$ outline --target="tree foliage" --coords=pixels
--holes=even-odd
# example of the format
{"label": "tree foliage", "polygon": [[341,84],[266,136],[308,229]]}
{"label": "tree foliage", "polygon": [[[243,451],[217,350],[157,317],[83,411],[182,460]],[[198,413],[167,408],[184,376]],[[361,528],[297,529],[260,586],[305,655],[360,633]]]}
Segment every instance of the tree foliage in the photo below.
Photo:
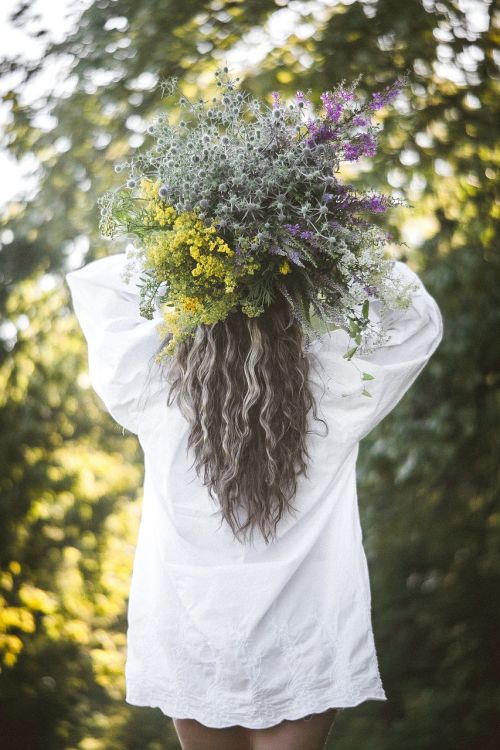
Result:
{"label": "tree foliage", "polygon": [[[59,43],[50,43],[39,63],[4,58],[0,67],[11,115],[2,144],[16,159],[32,153],[39,165],[37,195],[9,204],[0,222],[1,396],[0,425],[0,626],[2,729],[12,750],[178,747],[157,711],[131,708],[122,702],[126,598],[140,505],[141,459],[134,437],[124,439],[87,385],[84,345],[71,312],[62,274],[80,253],[81,263],[111,251],[98,234],[97,196],[115,182],[112,165],[142,140],[143,121],[162,107],[154,83],[177,74],[188,95],[206,91],[206,76],[242,44],[249,64],[242,83],[256,94],[310,88],[316,103],[320,92],[361,73],[367,90],[391,82],[399,72],[410,71],[411,92],[404,111],[385,117],[380,159],[373,170],[351,175],[354,182],[378,188],[386,175],[394,191],[404,190],[415,208],[394,211],[394,235],[408,242],[407,260],[416,268],[443,311],[445,332],[440,348],[400,406],[362,443],[358,470],[359,492],[372,585],[373,619],[381,672],[389,701],[366,703],[338,719],[331,745],[339,750],[365,747],[374,750],[492,750],[499,745],[499,644],[500,514],[498,510],[498,355],[500,294],[495,179],[498,174],[498,73],[494,65],[496,33],[493,3],[476,3],[474,15],[456,0],[371,0],[335,3],[226,2],[95,0],[84,10],[74,31]],[[27,104],[22,93],[51,64],[66,73],[49,94]],[[16,23],[26,26],[31,12],[29,3],[20,5]],[[250,63],[267,46],[267,52],[257,66]]]}

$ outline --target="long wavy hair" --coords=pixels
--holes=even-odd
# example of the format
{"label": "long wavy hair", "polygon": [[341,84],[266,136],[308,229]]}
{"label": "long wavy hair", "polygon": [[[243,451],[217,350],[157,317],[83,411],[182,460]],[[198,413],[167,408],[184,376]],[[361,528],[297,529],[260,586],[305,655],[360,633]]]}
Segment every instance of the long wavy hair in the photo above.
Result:
{"label": "long wavy hair", "polygon": [[[308,415],[312,407],[315,420],[327,423],[317,417],[315,398],[309,385],[310,353],[305,352],[302,327],[284,297],[278,296],[262,315],[251,319],[238,310],[229,314],[226,319],[211,325],[199,325],[194,336],[179,343],[169,363],[161,369],[170,387],[167,400],[169,406],[176,397],[177,405],[191,426],[187,447],[194,452],[195,469],[213,500],[215,491],[222,514],[238,540],[243,541],[258,528],[267,544],[276,537],[277,524],[286,512],[297,512],[292,503],[300,474],[307,476],[307,461],[310,457],[306,444]],[[247,519],[241,525],[236,512],[242,509]],[[172,338],[170,333],[162,342],[158,351]]]}

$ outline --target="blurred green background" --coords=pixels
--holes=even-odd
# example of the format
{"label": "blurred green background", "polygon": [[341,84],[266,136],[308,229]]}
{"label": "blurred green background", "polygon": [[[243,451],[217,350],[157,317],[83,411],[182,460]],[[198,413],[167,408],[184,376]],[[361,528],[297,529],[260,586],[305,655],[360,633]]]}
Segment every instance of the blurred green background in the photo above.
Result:
{"label": "blurred green background", "polygon": [[0,463],[0,730],[5,750],[173,750],[178,747],[171,723],[158,709],[131,707],[123,701],[127,596],[141,504],[142,454],[135,436],[125,435],[103,410],[86,376],[86,349],[71,307],[63,272],[118,249],[99,238],[96,196],[119,181],[112,164],[144,141],[145,120],[164,107],[156,81],[175,73],[188,94],[207,93],[216,67],[228,63],[251,93],[268,97],[274,88],[290,95],[310,87],[316,104],[322,91],[362,73],[362,91],[381,87],[406,70],[411,82],[399,111],[385,111],[380,156],[351,177],[361,185],[404,193],[414,207],[392,212],[393,234],[406,243],[398,252],[418,273],[443,310],[444,340],[425,371],[391,415],[361,445],[358,467],[359,499],[372,587],[372,614],[381,674],[389,701],[367,702],[339,716],[329,746],[338,750],[490,750],[500,747],[500,606],[499,409],[500,273],[498,253],[498,197],[495,193],[499,156],[498,18],[491,3],[467,0],[236,1],[98,0],[72,5],[75,23],[57,40],[36,16],[36,3],[17,3],[11,23],[30,37],[39,57],[1,53],[0,84],[6,114],[1,146],[26,169],[26,193],[6,202],[0,219]]}

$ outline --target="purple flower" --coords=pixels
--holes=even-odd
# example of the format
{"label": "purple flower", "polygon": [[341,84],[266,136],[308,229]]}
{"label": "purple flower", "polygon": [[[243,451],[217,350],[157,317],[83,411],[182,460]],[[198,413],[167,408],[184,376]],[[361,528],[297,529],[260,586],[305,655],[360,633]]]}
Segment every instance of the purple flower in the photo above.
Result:
{"label": "purple flower", "polygon": [[293,249],[288,251],[288,257],[294,264],[298,265],[303,266],[303,263],[301,261],[301,257],[299,253],[295,250],[294,251]]}
{"label": "purple flower", "polygon": [[383,107],[386,102],[384,94],[380,92],[373,92],[372,97],[373,101],[369,105],[370,109],[375,111]]}
{"label": "purple flower", "polygon": [[354,117],[352,121],[354,125],[361,126],[365,126],[370,124],[370,119],[364,115],[359,114]]}
{"label": "purple flower", "polygon": [[273,104],[273,108],[276,108],[280,106],[280,96],[279,92],[275,91],[274,90],[271,94]]}
{"label": "purple flower", "polygon": [[345,143],[344,148],[344,158],[348,161],[356,161],[361,155],[361,146],[357,143]]}
{"label": "purple flower", "polygon": [[305,240],[310,241],[314,238],[314,232],[313,232],[309,230],[305,230],[301,232],[300,233],[300,238]]}
{"label": "purple flower", "polygon": [[325,123],[318,124],[316,121],[310,121],[307,125],[309,136],[306,140],[307,145],[311,146],[316,144],[328,142],[335,139],[337,135],[336,129],[332,129],[329,124]]}
{"label": "purple flower", "polygon": [[373,195],[368,197],[364,202],[364,207],[368,210],[374,212],[384,212],[387,207],[387,202],[384,196],[377,195]]}
{"label": "purple flower", "polygon": [[306,230],[301,230],[300,224],[284,224],[283,226],[292,236],[297,237],[303,240],[314,243],[315,235],[314,231]]}
{"label": "purple flower", "polygon": [[342,102],[339,100],[337,95],[336,95],[329,91],[321,93],[320,98],[324,105],[328,120],[333,123],[337,124],[343,112],[344,107]]}
{"label": "purple flower", "polygon": [[377,143],[376,138],[372,135],[368,133],[360,135],[360,139],[362,144],[362,153],[367,156],[375,156],[377,152]]}
{"label": "purple flower", "polygon": [[289,224],[283,224],[284,228],[287,229],[292,236],[297,236],[300,230],[300,225],[298,224],[293,225]]}
{"label": "purple flower", "polygon": [[299,236],[303,239],[309,239],[315,234],[308,230],[301,230],[299,223],[293,225],[291,224],[284,224],[283,227],[289,231],[292,236]]}
{"label": "purple flower", "polygon": [[375,111],[392,102],[399,94],[401,90],[401,82],[398,78],[394,83],[387,87],[382,92],[372,92],[372,100],[368,105],[371,110]]}
{"label": "purple flower", "polygon": [[347,89],[342,88],[338,90],[337,95],[345,102],[352,101],[354,98],[354,94],[350,91]]}
{"label": "purple flower", "polygon": [[352,194],[346,186],[342,186],[342,187],[338,189],[335,196],[336,200],[336,207],[342,209],[346,207],[351,205],[355,200],[355,195]]}
{"label": "purple flower", "polygon": [[375,156],[377,152],[377,142],[374,136],[368,133],[366,133],[358,136],[354,142],[344,144],[344,158],[348,161],[355,161],[363,155],[370,156]]}
{"label": "purple flower", "polygon": [[303,91],[300,90],[296,92],[296,99],[297,103],[306,106],[310,104],[310,100],[306,99]]}

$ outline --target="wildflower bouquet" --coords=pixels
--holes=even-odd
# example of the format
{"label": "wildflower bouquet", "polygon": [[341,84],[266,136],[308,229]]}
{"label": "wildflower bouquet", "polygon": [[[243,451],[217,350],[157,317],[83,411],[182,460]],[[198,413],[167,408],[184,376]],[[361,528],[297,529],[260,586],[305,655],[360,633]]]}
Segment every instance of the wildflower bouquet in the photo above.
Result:
{"label": "wildflower bouquet", "polygon": [[[401,89],[403,78],[363,102],[357,95],[358,80],[321,94],[322,111],[314,117],[311,101],[300,90],[288,104],[274,91],[269,105],[240,90],[227,68],[216,70],[217,96],[192,102],[182,95],[178,98],[182,119],[174,125],[165,112],[158,115],[146,131],[153,139],[152,147],[115,166],[117,172],[127,171],[127,179],[119,189],[105,193],[99,200],[102,235],[134,237],[134,246],[128,252],[125,280],[129,280],[133,266],[141,269],[140,313],[152,319],[155,305],[162,309],[163,321],[158,332],[173,334],[157,360],[174,353],[177,343],[193,335],[198,324],[215,324],[235,309],[250,317],[260,316],[280,292],[303,327],[307,347],[321,334],[311,323],[311,312],[328,327],[347,330],[353,342],[344,356],[350,359],[357,350],[371,351],[386,340],[382,327],[369,318],[370,298],[380,299],[383,309],[408,307],[411,286],[390,278],[393,262],[384,258],[384,248],[391,237],[369,215],[380,214],[403,201],[371,191],[362,191],[340,181],[337,175],[341,161],[353,161],[376,154],[378,126],[371,121],[374,112],[392,101]],[[162,82],[162,95],[172,95],[178,89],[176,77]]]}

